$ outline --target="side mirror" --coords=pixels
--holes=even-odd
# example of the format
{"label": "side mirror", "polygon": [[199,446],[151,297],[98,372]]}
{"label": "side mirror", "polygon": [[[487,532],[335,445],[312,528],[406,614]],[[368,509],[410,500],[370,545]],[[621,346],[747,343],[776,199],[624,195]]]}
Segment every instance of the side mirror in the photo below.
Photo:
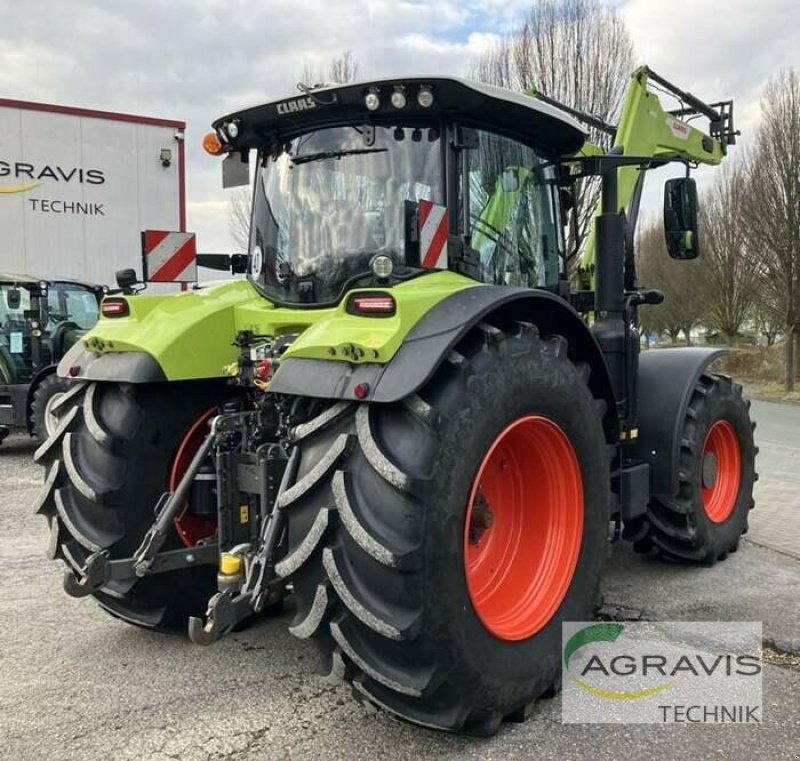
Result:
{"label": "side mirror", "polygon": [[700,251],[699,244],[697,214],[697,193],[694,178],[673,178],[666,182],[664,196],[664,226],[666,243],[669,255],[674,259],[687,260],[698,258]]}
{"label": "side mirror", "polygon": [[118,287],[124,292],[129,292],[138,282],[138,280],[135,269],[130,268],[119,270],[115,272],[115,277]]}
{"label": "side mirror", "polygon": [[8,290],[6,294],[6,300],[8,308],[12,310],[16,310],[20,308],[21,302],[21,290],[15,287]]}
{"label": "side mirror", "polygon": [[245,274],[248,270],[248,256],[245,254],[232,254],[230,257],[230,270],[232,274]]}

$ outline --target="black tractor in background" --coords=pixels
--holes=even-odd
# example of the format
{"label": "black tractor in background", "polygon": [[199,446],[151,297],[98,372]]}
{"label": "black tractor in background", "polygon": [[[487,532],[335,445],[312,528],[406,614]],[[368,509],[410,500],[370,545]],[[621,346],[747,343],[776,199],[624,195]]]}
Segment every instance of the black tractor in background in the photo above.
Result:
{"label": "black tractor in background", "polygon": [[50,280],[33,276],[0,273],[0,442],[6,438],[12,428],[24,428],[39,441],[43,441],[52,431],[55,418],[52,411],[61,395],[70,388],[71,382],[68,378],[59,378],[55,372],[58,361],[76,341],[96,324],[99,316],[100,302],[108,289],[104,286],[72,280]]}

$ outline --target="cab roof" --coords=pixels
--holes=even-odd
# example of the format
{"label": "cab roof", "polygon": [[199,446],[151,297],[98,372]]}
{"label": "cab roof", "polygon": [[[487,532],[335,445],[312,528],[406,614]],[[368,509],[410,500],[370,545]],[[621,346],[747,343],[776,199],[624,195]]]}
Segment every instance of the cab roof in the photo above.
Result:
{"label": "cab roof", "polygon": [[81,286],[93,290],[101,290],[102,286],[94,283],[66,278],[46,278],[28,274],[7,273],[0,271],[0,285],[16,285],[22,287],[37,285],[42,282],[46,282],[50,286],[56,284],[67,284]]}
{"label": "cab roof", "polygon": [[[395,124],[443,118],[456,119],[465,125],[499,131],[558,155],[568,154],[579,150],[586,138],[586,132],[576,120],[557,108],[532,97],[489,85],[457,78],[433,77],[401,77],[314,88],[295,96],[238,111],[216,120],[213,124],[226,152],[243,151],[281,141],[315,129],[351,124]],[[427,109],[418,104],[417,95],[425,86],[433,93],[433,102]],[[390,95],[401,88],[406,97],[406,106],[398,109],[391,104]],[[365,98],[370,91],[378,94],[380,105],[376,110],[366,109]],[[236,124],[236,138],[229,135],[228,126]]]}

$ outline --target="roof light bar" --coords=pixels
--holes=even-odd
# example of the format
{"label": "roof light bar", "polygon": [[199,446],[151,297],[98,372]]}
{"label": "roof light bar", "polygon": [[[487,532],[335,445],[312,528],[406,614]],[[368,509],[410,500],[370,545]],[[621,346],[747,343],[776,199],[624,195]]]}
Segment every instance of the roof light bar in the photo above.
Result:
{"label": "roof light bar", "polygon": [[407,104],[407,98],[403,88],[399,86],[391,93],[390,101],[393,106],[398,109],[403,109]]}
{"label": "roof light bar", "polygon": [[380,103],[379,90],[376,88],[371,88],[365,97],[365,105],[368,110],[372,111],[376,111],[380,107],[381,101]]}
{"label": "roof light bar", "polygon": [[417,96],[417,101],[420,106],[424,108],[428,108],[433,105],[434,97],[432,90],[427,84],[420,87]]}

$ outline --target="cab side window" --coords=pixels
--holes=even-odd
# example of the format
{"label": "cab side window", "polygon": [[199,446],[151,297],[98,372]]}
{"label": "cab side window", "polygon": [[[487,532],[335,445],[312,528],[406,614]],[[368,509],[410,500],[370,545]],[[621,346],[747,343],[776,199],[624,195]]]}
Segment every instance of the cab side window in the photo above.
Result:
{"label": "cab side window", "polygon": [[478,130],[477,147],[469,149],[465,167],[468,174],[468,208],[471,245],[480,254],[481,278],[487,283],[544,287],[556,287],[562,268],[559,231],[556,222],[554,199],[555,180],[553,168],[531,147],[502,136]]}

